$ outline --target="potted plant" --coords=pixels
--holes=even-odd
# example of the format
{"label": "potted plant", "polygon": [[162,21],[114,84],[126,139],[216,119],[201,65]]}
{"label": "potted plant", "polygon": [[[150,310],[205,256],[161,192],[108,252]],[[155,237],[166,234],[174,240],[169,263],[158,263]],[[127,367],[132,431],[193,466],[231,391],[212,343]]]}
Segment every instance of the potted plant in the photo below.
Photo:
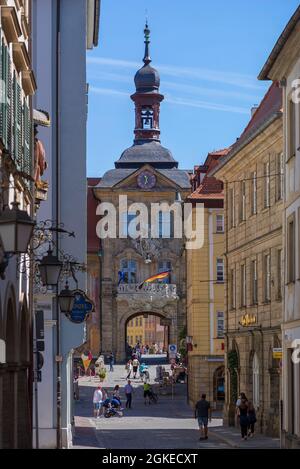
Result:
{"label": "potted plant", "polygon": [[99,377],[100,381],[104,381],[106,377],[106,369],[104,368],[100,368],[99,371]]}

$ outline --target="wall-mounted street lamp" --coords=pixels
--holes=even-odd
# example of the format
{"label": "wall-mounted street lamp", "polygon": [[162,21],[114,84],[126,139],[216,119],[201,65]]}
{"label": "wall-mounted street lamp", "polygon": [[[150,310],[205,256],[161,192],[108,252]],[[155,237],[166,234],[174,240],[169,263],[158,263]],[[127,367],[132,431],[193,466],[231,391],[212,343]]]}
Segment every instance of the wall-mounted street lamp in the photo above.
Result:
{"label": "wall-mounted street lamp", "polygon": [[53,251],[49,248],[47,255],[43,257],[39,264],[39,269],[42,282],[44,286],[55,286],[58,284],[60,275],[64,264],[60,261],[56,255],[53,255]]}
{"label": "wall-mounted street lamp", "polygon": [[62,290],[58,296],[58,301],[60,308],[61,312],[66,314],[70,314],[73,308],[74,304],[74,295],[72,291],[69,288],[68,282],[66,282],[65,288]]}
{"label": "wall-mounted street lamp", "polygon": [[26,211],[18,209],[19,204],[15,201],[12,205],[12,209],[6,208],[0,215],[0,231],[3,249],[5,253],[16,254],[26,253],[32,236],[35,223],[31,218]]}
{"label": "wall-mounted street lamp", "polygon": [[26,211],[20,210],[18,202],[13,202],[11,210],[7,207],[0,215],[0,236],[3,255],[0,264],[0,278],[4,280],[5,276],[4,273],[8,265],[10,257],[17,254],[26,253],[32,236],[35,223],[31,218]]}

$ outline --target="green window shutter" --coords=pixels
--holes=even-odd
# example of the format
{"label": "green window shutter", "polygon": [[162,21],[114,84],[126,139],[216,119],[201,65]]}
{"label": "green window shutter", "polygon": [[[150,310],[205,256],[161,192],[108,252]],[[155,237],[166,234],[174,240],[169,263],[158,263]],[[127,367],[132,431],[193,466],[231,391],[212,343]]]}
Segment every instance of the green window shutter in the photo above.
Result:
{"label": "green window shutter", "polygon": [[17,149],[18,147],[17,153],[18,157],[17,158],[18,169],[23,172],[24,163],[23,158],[22,137],[22,111],[21,92],[21,88],[18,82],[17,85]]}
{"label": "green window shutter", "polygon": [[1,79],[3,80],[4,88],[4,94],[3,99],[1,105],[1,123],[0,136],[3,142],[5,148],[7,148],[7,123],[8,125],[7,118],[7,95],[8,73],[8,49],[4,43],[4,41],[2,38],[1,51]]}
{"label": "green window shutter", "polygon": [[[1,98],[4,91],[2,88],[3,72],[3,56],[2,43],[2,39],[0,39],[1,40],[0,45],[0,71],[1,89]],[[2,99],[1,99],[0,106],[0,139],[2,139],[3,131],[3,106]],[[2,38],[1,29],[0,27],[0,38]]]}
{"label": "green window shutter", "polygon": [[13,83],[13,92],[14,96],[13,101],[13,138],[14,142],[13,147],[14,150],[13,155],[16,166],[19,171],[23,170],[22,169],[22,136],[21,132],[22,120],[22,114],[21,93],[21,89],[16,77],[16,74],[14,74]]}
{"label": "green window shutter", "polygon": [[11,72],[12,74],[12,65],[10,56],[8,53],[8,64],[7,85],[7,136],[7,147],[10,153],[12,153],[12,77]]}
{"label": "green window shutter", "polygon": [[30,118],[30,111],[28,106],[26,102],[24,102],[24,113],[23,117],[24,127],[24,135],[23,139],[24,145],[24,172],[29,175],[31,175],[32,169],[32,153],[31,148],[32,150],[31,139],[31,134],[32,126]]}

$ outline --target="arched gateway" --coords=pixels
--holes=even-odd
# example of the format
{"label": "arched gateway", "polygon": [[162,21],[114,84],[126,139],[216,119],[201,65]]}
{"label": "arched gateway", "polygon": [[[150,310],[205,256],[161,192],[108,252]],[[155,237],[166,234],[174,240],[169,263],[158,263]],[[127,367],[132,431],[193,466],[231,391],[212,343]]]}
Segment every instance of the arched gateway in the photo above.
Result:
{"label": "arched gateway", "polygon": [[[169,331],[170,341],[177,344],[179,335],[186,322],[186,272],[183,237],[174,236],[174,212],[166,214],[159,210],[159,215],[156,220],[156,239],[134,240],[130,238],[131,222],[137,214],[137,210],[129,208],[132,203],[143,202],[147,208],[149,216],[149,223],[154,222],[150,216],[153,205],[164,202],[171,206],[175,201],[182,200],[190,193],[190,179],[187,171],[178,169],[178,165],[170,151],[160,144],[159,112],[164,96],[159,93],[160,79],[158,71],[152,67],[149,52],[149,30],[146,24],[145,33],[145,46],[144,64],[134,77],[136,91],[131,97],[135,104],[135,135],[134,144],[124,151],[112,170],[105,173],[98,185],[93,187],[93,193],[100,203],[109,203],[115,206],[117,225],[116,239],[105,238],[102,242],[101,290],[102,294],[101,315],[101,342],[100,346],[102,353],[115,352],[117,360],[125,360],[125,348],[124,339],[127,320],[137,314],[150,312],[170,321]],[[165,270],[169,271],[169,276],[160,283],[143,284],[144,280]],[[127,197],[125,210],[120,208],[120,195]]]}
{"label": "arched gateway", "polygon": [[158,350],[161,349],[163,354],[167,352],[170,341],[170,331],[171,319],[157,313],[150,311],[152,312],[145,312],[135,313],[129,317],[125,324],[125,334],[124,338],[125,342],[125,352],[129,358],[130,357],[129,350],[134,347],[138,343],[145,346],[148,345],[151,350],[153,344],[157,345]]}

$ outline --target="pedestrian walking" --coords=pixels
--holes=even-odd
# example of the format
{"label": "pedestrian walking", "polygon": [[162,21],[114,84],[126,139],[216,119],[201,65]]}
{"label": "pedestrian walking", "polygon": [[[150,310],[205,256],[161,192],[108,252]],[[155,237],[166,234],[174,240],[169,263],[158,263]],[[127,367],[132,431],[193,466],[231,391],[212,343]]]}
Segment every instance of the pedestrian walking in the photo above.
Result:
{"label": "pedestrian walking", "polygon": [[243,397],[241,397],[241,401],[239,406],[238,409],[238,414],[240,423],[241,433],[242,439],[247,440],[248,428],[249,423],[248,416],[248,401]]}
{"label": "pedestrian walking", "polygon": [[103,394],[101,386],[100,386],[94,391],[93,398],[94,414],[94,418],[99,418],[100,416],[100,412],[103,400]]}
{"label": "pedestrian walking", "polygon": [[208,421],[211,421],[211,408],[210,404],[206,399],[206,394],[202,394],[201,399],[196,403],[195,410],[195,418],[198,418],[199,429],[200,433],[200,440],[207,440],[208,438]]}
{"label": "pedestrian walking", "polygon": [[237,427],[240,424],[239,419],[240,418],[239,407],[243,398],[244,399],[247,401],[247,397],[246,397],[245,393],[242,392],[240,393],[235,405],[236,405],[236,411]]}
{"label": "pedestrian walking", "polygon": [[252,438],[254,435],[255,428],[255,424],[257,420],[256,417],[256,412],[253,404],[250,400],[248,403],[248,437]]}
{"label": "pedestrian walking", "polygon": [[136,358],[135,358],[132,363],[133,369],[133,378],[136,379],[136,375],[140,364],[139,360]]}
{"label": "pedestrian walking", "polygon": [[148,401],[149,406],[150,404],[150,384],[147,382],[145,382],[143,386],[144,396],[144,402],[145,406],[147,403],[147,399]]}
{"label": "pedestrian walking", "polygon": [[114,355],[112,351],[109,356],[109,362],[110,368],[110,372],[113,372],[114,370],[113,366],[114,364]]}
{"label": "pedestrian walking", "polygon": [[128,380],[131,376],[131,374],[133,370],[132,360],[129,360],[126,365],[125,367],[127,371],[127,374],[126,379]]}
{"label": "pedestrian walking", "polygon": [[127,384],[126,384],[124,389],[126,397],[126,408],[127,408],[131,409],[132,400],[133,388],[129,379]]}

